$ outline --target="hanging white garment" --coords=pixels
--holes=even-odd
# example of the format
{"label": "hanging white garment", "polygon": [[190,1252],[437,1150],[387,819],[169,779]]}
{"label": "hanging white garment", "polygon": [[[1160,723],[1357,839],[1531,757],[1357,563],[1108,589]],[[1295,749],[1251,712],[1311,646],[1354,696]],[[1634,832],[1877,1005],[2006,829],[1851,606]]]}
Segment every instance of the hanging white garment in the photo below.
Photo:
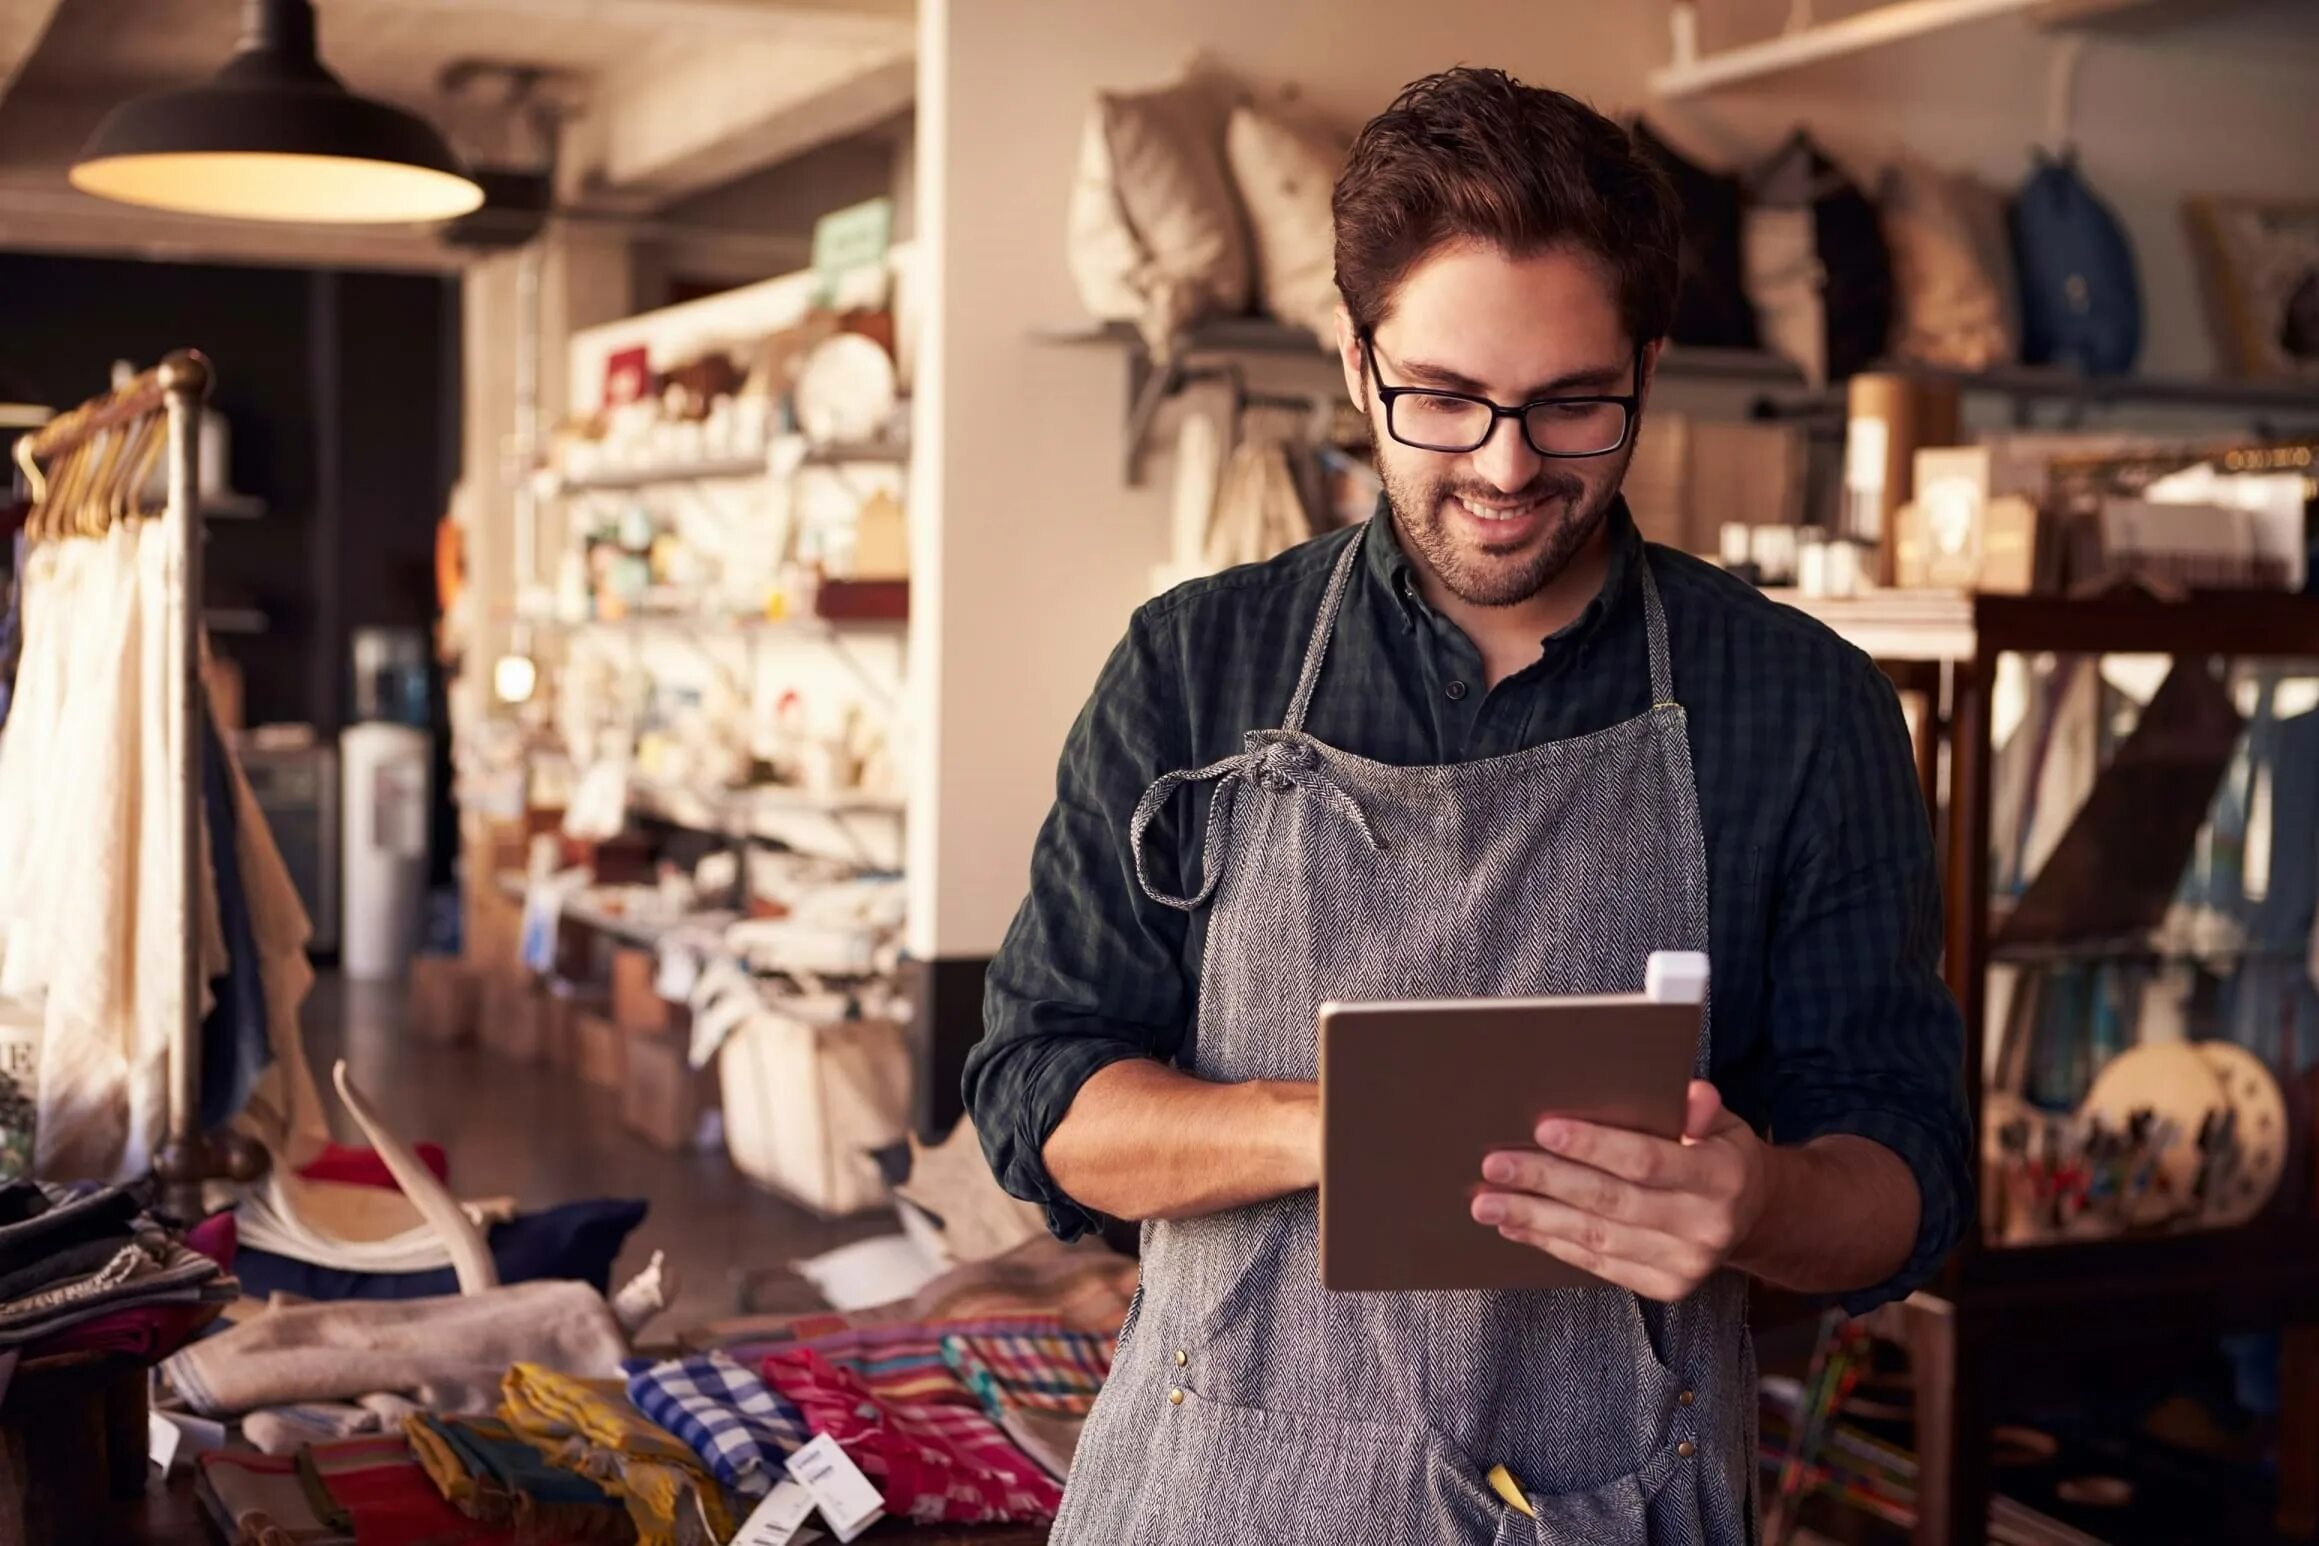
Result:
{"label": "hanging white garment", "polygon": [[[183,1018],[183,951],[189,934],[199,945],[202,987],[198,1013],[210,1009],[208,984],[228,968],[206,828],[193,919],[183,916],[177,891],[182,731],[170,714],[169,535],[162,521],[121,522],[100,538],[58,540],[35,549],[26,566],[25,645],[18,698],[0,753],[0,992],[39,1008],[36,1169],[44,1178],[128,1180],[148,1170],[168,1128],[170,1050]],[[250,903],[275,1063],[259,1078],[243,1123],[289,1165],[313,1157],[328,1129],[301,1047],[298,1015],[313,978],[304,953],[308,922],[253,796],[228,752],[239,831],[235,854]]]}
{"label": "hanging white garment", "polygon": [[141,657],[136,531],[124,524],[99,537],[72,543],[64,556],[77,581],[66,618],[69,683],[62,703],[49,781],[53,788],[48,821],[35,835],[27,872],[28,900],[41,910],[11,938],[11,988],[29,983],[47,992],[39,1071],[37,1169],[56,1179],[114,1179],[122,1176],[129,1141],[128,1078],[138,1010],[137,900],[141,873],[153,868],[138,824]]}

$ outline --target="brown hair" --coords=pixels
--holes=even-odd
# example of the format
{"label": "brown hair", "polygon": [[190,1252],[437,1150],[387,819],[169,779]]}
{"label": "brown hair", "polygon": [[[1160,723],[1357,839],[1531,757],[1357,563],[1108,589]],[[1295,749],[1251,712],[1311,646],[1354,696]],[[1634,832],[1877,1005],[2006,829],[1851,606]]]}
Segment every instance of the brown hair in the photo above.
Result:
{"label": "brown hair", "polygon": [[1671,185],[1620,125],[1564,93],[1523,84],[1501,70],[1458,67],[1413,82],[1359,133],[1332,195],[1336,281],[1357,329],[1374,329],[1389,312],[1399,284],[1417,262],[1449,241],[1480,240],[1518,257],[1566,244],[1594,253],[1614,275],[1624,321],[1637,345],[1664,337],[1671,324],[1678,284],[1678,204]]}

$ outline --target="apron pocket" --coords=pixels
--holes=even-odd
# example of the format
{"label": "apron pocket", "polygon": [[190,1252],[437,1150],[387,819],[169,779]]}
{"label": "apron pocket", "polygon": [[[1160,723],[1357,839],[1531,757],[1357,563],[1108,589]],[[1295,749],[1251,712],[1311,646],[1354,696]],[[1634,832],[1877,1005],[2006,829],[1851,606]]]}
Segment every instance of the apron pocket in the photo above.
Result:
{"label": "apron pocket", "polygon": [[1168,1539],[1190,1542],[1256,1541],[1334,1546],[1397,1546],[1420,1541],[1447,1546],[1483,1546],[1498,1539],[1499,1516],[1508,1512],[1477,1474],[1425,1428],[1224,1405],[1190,1393],[1173,1415],[1182,1427],[1170,1443],[1189,1463],[1171,1467],[1185,1480],[1184,1495],[1164,1500]]}
{"label": "apron pocket", "polygon": [[[1494,1546],[1646,1546],[1652,1539],[1650,1509],[1672,1479],[1677,1486],[1688,1485],[1676,1472],[1684,1463],[1671,1447],[1655,1454],[1643,1470],[1616,1479],[1586,1494],[1526,1494],[1537,1517],[1533,1519],[1507,1509]],[[1694,1516],[1680,1532],[1669,1532],[1662,1517],[1657,1539],[1698,1540],[1700,1526]]]}

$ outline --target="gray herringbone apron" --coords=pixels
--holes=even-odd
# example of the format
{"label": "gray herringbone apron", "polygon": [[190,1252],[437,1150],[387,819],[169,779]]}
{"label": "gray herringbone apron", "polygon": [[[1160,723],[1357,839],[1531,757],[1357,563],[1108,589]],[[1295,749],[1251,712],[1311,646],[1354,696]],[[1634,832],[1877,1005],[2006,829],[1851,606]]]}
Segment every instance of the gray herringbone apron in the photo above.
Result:
{"label": "gray herringbone apron", "polygon": [[[1316,1197],[1311,1192],[1204,1218],[1145,1225],[1143,1285],[1108,1382],[1085,1429],[1053,1539],[1057,1546],[1215,1546],[1219,1543],[1742,1543],[1753,1539],[1754,1363],[1744,1323],[1745,1281],[1726,1271],[1685,1302],[1661,1308],[1609,1287],[1525,1292],[1327,1293],[1318,1281]],[[1302,730],[1364,534],[1348,544],[1331,577],[1284,727],[1250,734],[1241,755],[1155,784],[1134,817],[1138,870],[1147,824],[1179,784],[1215,782],[1200,891],[1171,905],[1214,905],[1202,975],[1193,1071],[1215,1080],[1315,1078],[1320,1001],[1637,991],[1651,950],[1708,948],[1707,867],[1682,708],[1674,702],[1663,612],[1646,563],[1643,575],[1653,706],[1642,716],[1589,735],[1469,764],[1393,768],[1324,745]],[[1483,1479],[1500,1462],[1523,1482],[1536,1522],[1503,1505]]]}

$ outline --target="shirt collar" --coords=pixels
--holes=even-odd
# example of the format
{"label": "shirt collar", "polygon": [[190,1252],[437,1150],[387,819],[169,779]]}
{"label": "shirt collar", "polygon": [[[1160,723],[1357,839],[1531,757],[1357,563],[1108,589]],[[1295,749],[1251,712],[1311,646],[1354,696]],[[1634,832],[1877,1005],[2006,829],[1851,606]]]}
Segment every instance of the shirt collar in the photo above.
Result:
{"label": "shirt collar", "polygon": [[[1542,642],[1546,646],[1589,639],[1638,585],[1644,544],[1622,495],[1615,497],[1606,523],[1609,545],[1609,562],[1603,586],[1579,616]],[[1400,539],[1387,500],[1381,495],[1365,536],[1363,562],[1372,580],[1383,587],[1399,607],[1405,626],[1413,630],[1420,620],[1434,615],[1416,581],[1413,563]]]}

